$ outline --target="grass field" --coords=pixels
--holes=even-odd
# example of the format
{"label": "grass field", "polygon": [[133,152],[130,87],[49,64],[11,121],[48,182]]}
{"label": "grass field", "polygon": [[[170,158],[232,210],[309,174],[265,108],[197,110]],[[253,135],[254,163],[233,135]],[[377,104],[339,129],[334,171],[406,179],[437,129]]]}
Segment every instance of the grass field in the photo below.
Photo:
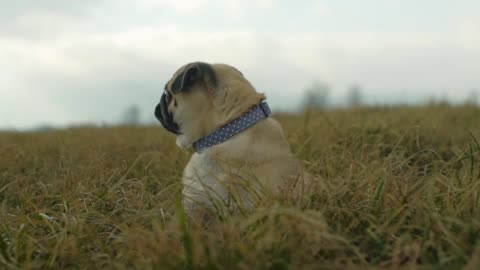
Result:
{"label": "grass field", "polygon": [[369,108],[328,112],[314,112],[301,115],[277,115],[287,132],[292,151],[303,163],[305,170],[315,176],[314,195],[301,204],[281,202],[262,208],[247,216],[232,216],[207,228],[184,224],[177,201],[182,171],[191,153],[178,149],[172,136],[159,127],[82,128],[36,133],[0,133],[0,269],[239,269],[363,269],[367,268],[480,269],[480,109],[473,107],[430,106],[426,107]]}

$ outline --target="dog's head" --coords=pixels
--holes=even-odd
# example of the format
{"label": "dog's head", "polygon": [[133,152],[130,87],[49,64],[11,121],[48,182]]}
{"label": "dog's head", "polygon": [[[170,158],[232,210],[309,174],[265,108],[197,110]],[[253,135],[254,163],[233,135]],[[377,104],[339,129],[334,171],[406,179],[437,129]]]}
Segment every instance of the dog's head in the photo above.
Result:
{"label": "dog's head", "polygon": [[201,62],[194,62],[180,68],[167,83],[160,101],[155,110],[155,116],[167,130],[177,135],[177,144],[182,147],[189,147],[196,141],[245,113],[265,99],[264,95],[256,92],[254,88],[235,67],[223,64],[209,64]]}

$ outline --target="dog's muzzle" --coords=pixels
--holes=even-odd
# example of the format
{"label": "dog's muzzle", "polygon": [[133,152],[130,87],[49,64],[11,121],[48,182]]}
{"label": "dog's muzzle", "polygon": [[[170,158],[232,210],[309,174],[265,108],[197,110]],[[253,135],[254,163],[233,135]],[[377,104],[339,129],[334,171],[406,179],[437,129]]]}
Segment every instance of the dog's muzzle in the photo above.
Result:
{"label": "dog's muzzle", "polygon": [[171,95],[169,92],[165,91],[163,95],[161,97],[160,103],[156,106],[155,113],[156,118],[160,121],[164,128],[168,130],[168,131],[177,135],[181,135],[178,125],[174,122],[173,117],[173,116],[168,110],[168,105],[170,101],[171,97]]}

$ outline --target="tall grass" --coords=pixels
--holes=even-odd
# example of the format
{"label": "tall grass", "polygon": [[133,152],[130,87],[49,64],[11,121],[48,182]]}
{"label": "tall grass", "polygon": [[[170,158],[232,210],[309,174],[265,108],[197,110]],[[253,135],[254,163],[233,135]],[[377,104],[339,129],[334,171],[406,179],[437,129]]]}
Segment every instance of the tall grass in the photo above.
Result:
{"label": "tall grass", "polygon": [[302,269],[389,268],[480,269],[480,109],[471,107],[432,106],[428,107],[368,108],[327,112],[311,112],[307,115],[277,115],[285,129],[293,152],[302,162],[306,171],[314,176],[314,185],[302,202],[278,201],[263,205],[250,214],[224,216],[206,228],[187,221],[179,202],[181,174],[190,154],[177,148],[173,137],[158,127],[81,128],[37,133],[0,133],[0,268],[16,269]]}

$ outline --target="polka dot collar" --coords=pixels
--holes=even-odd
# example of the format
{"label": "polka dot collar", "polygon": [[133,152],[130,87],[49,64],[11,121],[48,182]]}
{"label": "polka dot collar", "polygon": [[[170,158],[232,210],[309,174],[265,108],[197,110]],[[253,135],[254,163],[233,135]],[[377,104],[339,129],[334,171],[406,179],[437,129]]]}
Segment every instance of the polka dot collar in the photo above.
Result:
{"label": "polka dot collar", "polygon": [[241,132],[252,126],[258,122],[270,116],[271,114],[271,110],[266,102],[262,102],[247,113],[204,137],[195,142],[193,146],[196,152],[199,153],[208,148],[226,141]]}

